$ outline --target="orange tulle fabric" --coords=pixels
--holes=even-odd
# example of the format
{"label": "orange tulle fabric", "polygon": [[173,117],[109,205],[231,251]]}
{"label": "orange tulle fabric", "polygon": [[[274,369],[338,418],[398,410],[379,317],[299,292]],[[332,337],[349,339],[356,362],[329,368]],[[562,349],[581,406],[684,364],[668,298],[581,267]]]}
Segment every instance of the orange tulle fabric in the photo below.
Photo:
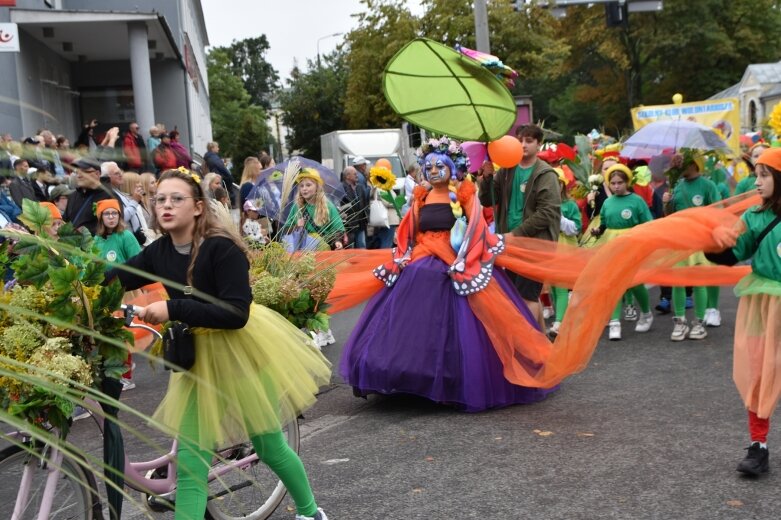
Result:
{"label": "orange tulle fabric", "polygon": [[[505,236],[506,250],[496,259],[496,265],[539,281],[573,289],[567,312],[554,343],[524,319],[519,319],[506,298],[493,280],[485,290],[469,297],[470,306],[485,326],[504,367],[505,378],[514,383],[525,386],[548,388],[586,367],[616,304],[628,288],[645,282],[671,286],[706,286],[734,284],[751,271],[749,267],[702,266],[676,267],[678,262],[699,251],[719,251],[713,231],[720,226],[732,227],[745,210],[759,202],[757,195],[735,197],[707,207],[688,209],[636,227],[611,241],[589,250],[533,239]],[[338,274],[331,311],[336,313],[373,295],[382,285],[370,281],[377,256],[369,252],[352,256],[344,274]],[[448,264],[456,255],[442,239],[429,241],[419,233],[412,260],[433,253]]]}
{"label": "orange tulle fabric", "polygon": [[773,413],[781,396],[781,319],[781,297],[767,294],[752,294],[741,297],[736,318],[733,365],[733,379],[746,407],[761,418],[769,418]]}
{"label": "orange tulle fabric", "polygon": [[[143,307],[151,303],[168,299],[167,291],[161,283],[156,282],[151,284],[144,286],[137,290],[127,294],[123,301],[125,304]],[[143,329],[137,328],[129,328],[134,337],[134,348],[139,349],[146,348],[152,341],[152,333]],[[133,318],[133,323],[142,323],[159,331],[162,327],[159,325],[152,325],[142,321],[137,318]]]}

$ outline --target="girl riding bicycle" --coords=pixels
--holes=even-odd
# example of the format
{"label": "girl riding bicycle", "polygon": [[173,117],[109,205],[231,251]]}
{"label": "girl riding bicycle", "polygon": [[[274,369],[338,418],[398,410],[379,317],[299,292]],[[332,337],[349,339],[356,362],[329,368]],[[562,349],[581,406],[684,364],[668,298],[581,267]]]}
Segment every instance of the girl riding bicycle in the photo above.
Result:
{"label": "girl riding bicycle", "polygon": [[[166,396],[155,414],[156,419],[179,433],[176,519],[203,519],[207,500],[207,476],[214,449],[250,439],[258,455],[282,480],[297,505],[297,519],[328,520],[316,503],[302,461],[284,440],[280,428],[315,402],[317,389],[330,380],[330,363],[312,346],[309,338],[274,311],[252,303],[245,244],[233,229],[221,224],[209,208],[197,176],[187,169],[163,171],[153,200],[153,225],[163,236],[127,262],[130,266],[184,286],[184,290],[165,284],[171,300],[152,303],[139,312],[139,318],[153,324],[175,321],[184,322],[194,331],[196,358],[190,371],[172,373]],[[149,279],[117,269],[111,273],[117,276],[126,289],[134,289],[149,283]]]}

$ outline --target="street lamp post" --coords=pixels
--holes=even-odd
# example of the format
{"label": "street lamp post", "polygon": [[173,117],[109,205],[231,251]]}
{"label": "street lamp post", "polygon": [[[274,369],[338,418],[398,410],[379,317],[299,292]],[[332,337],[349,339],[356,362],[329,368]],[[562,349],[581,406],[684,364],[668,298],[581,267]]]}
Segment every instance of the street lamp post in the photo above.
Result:
{"label": "street lamp post", "polygon": [[336,33],[331,34],[318,38],[317,41],[317,63],[319,69],[321,67],[319,45],[320,41],[326,39],[343,35],[345,33],[338,32]]}

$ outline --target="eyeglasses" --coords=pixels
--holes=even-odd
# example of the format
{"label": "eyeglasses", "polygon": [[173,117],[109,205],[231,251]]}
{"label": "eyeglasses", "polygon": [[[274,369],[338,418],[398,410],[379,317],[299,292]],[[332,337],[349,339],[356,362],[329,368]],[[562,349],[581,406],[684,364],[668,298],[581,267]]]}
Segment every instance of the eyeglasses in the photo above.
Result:
{"label": "eyeglasses", "polygon": [[186,199],[196,199],[196,197],[190,196],[186,196],[179,194],[174,193],[169,196],[163,195],[159,195],[152,198],[151,199],[152,204],[156,206],[161,206],[165,205],[166,201],[170,199],[171,205],[174,207],[178,207],[182,205]]}
{"label": "eyeglasses", "polygon": [[119,213],[115,211],[104,211],[102,214],[103,216],[111,218],[119,217]]}

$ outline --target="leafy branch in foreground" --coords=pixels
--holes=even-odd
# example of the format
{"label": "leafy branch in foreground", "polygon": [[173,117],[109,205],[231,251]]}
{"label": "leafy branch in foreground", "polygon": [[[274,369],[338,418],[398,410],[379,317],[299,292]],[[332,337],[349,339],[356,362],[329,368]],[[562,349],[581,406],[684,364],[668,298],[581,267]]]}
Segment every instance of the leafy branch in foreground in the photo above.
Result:
{"label": "leafy branch in foreground", "polygon": [[[0,249],[0,268],[13,274],[14,281],[0,295],[0,353],[22,365],[4,365],[12,372],[49,372],[56,375],[49,380],[65,389],[74,382],[98,387],[104,377],[118,378],[126,371],[124,364],[127,354],[124,344],[132,342],[133,337],[112,314],[120,305],[124,292],[117,281],[102,286],[104,264],[95,260],[91,235],[66,224],[59,228],[57,239],[49,238],[47,230],[52,224],[50,212],[36,203],[25,199],[22,220],[34,234],[7,233]],[[73,402],[43,387],[26,383],[17,378],[6,375],[0,378],[0,408],[35,425],[49,424],[59,429],[63,436],[67,435]],[[51,322],[71,323],[75,328],[59,326]]]}

